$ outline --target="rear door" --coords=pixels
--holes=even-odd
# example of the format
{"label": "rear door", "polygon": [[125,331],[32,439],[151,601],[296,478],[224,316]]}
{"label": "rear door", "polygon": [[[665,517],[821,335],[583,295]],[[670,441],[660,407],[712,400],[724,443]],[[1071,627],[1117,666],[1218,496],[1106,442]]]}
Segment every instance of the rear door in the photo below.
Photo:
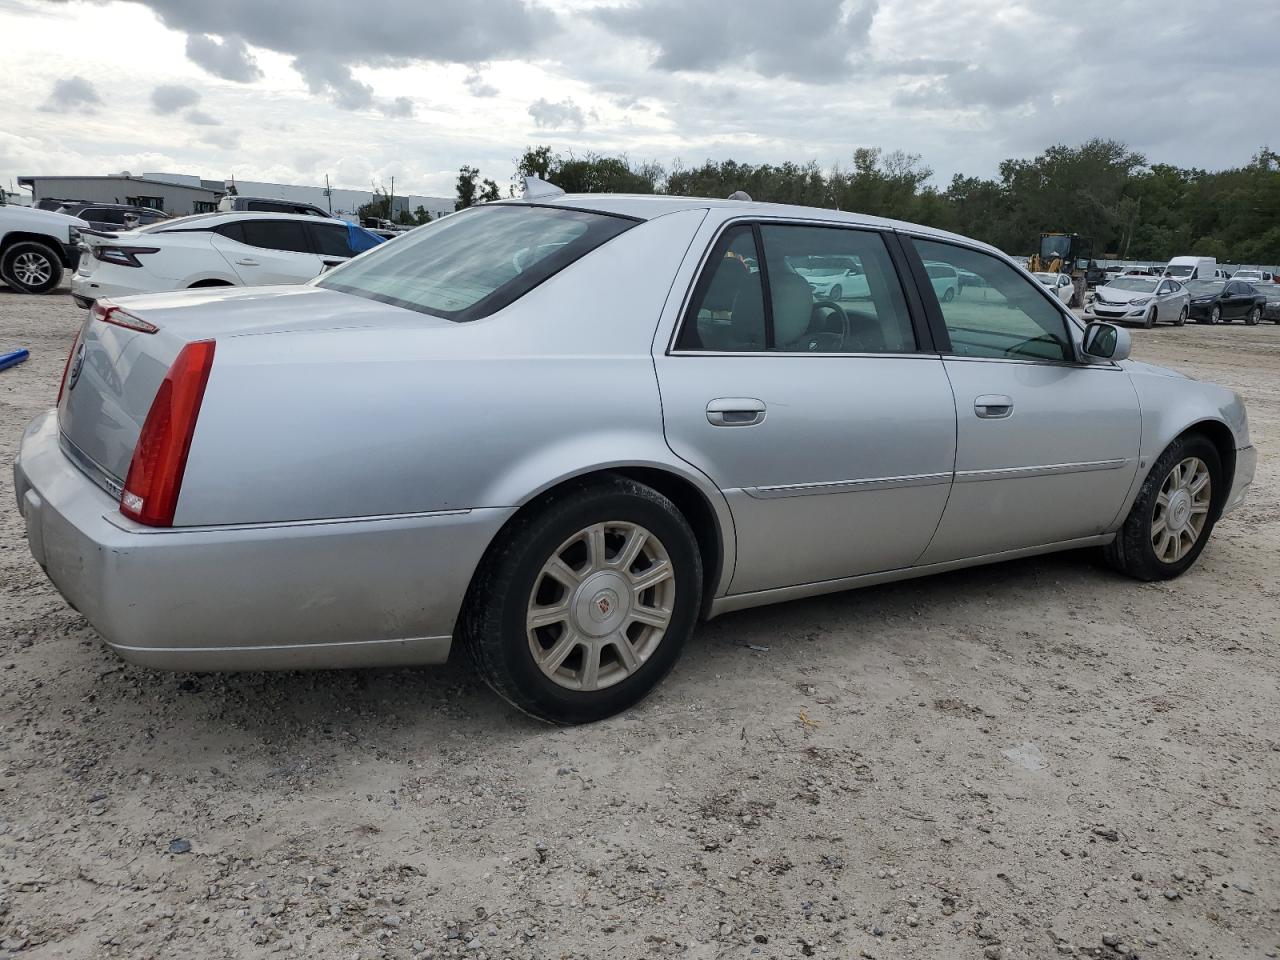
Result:
{"label": "rear door", "polygon": [[[915,292],[901,283],[896,238],[873,231],[824,225],[763,222],[731,224],[708,249],[701,270],[670,348],[655,352],[666,437],[675,453],[705,473],[723,491],[732,511],[738,549],[729,592],[739,594],[911,566],[930,540],[946,501],[954,461],[955,407],[941,359],[929,350]],[[865,294],[850,290],[839,304],[816,295],[796,267],[819,257],[855,260],[866,282]]]}
{"label": "rear door", "polygon": [[212,243],[225,258],[245,285],[260,285],[301,283],[316,277],[322,270],[322,258],[315,252],[303,221],[280,219],[246,219],[216,227]]}
{"label": "rear door", "polygon": [[941,262],[978,274],[987,282],[983,297],[927,301],[935,342],[941,346],[957,409],[956,479],[937,533],[920,562],[933,563],[982,556],[1094,536],[1106,531],[1122,506],[1136,472],[1140,435],[1139,404],[1128,374],[1119,366],[1077,363],[1075,343],[1063,311],[1046,297],[1047,290],[993,254],[958,244],[917,237],[909,242],[921,259],[915,262],[922,298],[933,292],[926,266]]}

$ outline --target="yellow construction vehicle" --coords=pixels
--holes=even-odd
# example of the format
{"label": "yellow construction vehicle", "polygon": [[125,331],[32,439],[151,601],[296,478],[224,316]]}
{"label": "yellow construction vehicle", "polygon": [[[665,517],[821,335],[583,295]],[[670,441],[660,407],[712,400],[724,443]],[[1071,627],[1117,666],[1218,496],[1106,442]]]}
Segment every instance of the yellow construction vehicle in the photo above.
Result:
{"label": "yellow construction vehicle", "polygon": [[1093,268],[1092,257],[1092,239],[1075,234],[1048,232],[1040,234],[1039,250],[1029,258],[1028,269],[1032,272],[1063,273],[1071,276],[1075,290],[1070,306],[1084,306],[1088,272]]}

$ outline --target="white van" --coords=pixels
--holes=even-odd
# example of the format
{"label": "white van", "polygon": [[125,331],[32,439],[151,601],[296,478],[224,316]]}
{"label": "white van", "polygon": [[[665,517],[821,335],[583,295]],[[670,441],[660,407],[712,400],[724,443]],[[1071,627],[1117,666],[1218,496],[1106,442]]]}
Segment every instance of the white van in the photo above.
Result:
{"label": "white van", "polygon": [[1164,271],[1163,275],[1182,283],[1192,280],[1209,280],[1215,278],[1217,271],[1216,257],[1179,256],[1171,259]]}

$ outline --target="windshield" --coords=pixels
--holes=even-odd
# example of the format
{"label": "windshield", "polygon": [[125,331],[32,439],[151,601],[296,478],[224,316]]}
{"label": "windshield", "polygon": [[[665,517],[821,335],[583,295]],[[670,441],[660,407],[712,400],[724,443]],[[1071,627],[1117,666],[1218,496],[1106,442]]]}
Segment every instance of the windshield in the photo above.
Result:
{"label": "windshield", "polygon": [[1194,267],[1190,265],[1169,265],[1165,271],[1166,275],[1174,277],[1185,277],[1190,275],[1194,272]]}
{"label": "windshield", "polygon": [[1198,280],[1192,281],[1186,285],[1189,292],[1194,296],[1213,296],[1218,294],[1225,288],[1225,281],[1206,281]]}
{"label": "windshield", "polygon": [[1043,237],[1041,241],[1041,258],[1065,258],[1070,249],[1071,236],[1051,236]]}
{"label": "windshield", "polygon": [[1157,281],[1153,279],[1148,279],[1130,276],[1119,278],[1108,284],[1109,289],[1123,290],[1137,292],[1151,292],[1156,289]]}
{"label": "windshield", "polygon": [[318,286],[388,303],[460,322],[470,321],[496,312],[595,248],[636,225],[634,219],[577,210],[521,204],[494,204],[477,207],[440,219],[329,272],[315,281]]}

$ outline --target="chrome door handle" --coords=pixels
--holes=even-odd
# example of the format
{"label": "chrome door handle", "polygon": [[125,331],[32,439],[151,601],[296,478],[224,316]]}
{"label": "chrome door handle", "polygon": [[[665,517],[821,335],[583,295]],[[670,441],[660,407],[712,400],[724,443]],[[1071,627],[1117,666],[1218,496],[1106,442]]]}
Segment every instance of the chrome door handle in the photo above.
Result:
{"label": "chrome door handle", "polygon": [[251,266],[258,266],[260,262],[252,259],[243,258],[235,261],[236,265]]}
{"label": "chrome door handle", "polygon": [[760,423],[765,419],[766,405],[762,400],[751,398],[721,398],[710,401],[706,408],[706,416],[709,423],[714,426],[738,427],[755,425]]}
{"label": "chrome door handle", "polygon": [[1013,402],[1010,397],[1002,395],[983,395],[976,398],[974,402],[974,409],[977,417],[987,419],[997,419],[1008,418],[1013,413]]}

